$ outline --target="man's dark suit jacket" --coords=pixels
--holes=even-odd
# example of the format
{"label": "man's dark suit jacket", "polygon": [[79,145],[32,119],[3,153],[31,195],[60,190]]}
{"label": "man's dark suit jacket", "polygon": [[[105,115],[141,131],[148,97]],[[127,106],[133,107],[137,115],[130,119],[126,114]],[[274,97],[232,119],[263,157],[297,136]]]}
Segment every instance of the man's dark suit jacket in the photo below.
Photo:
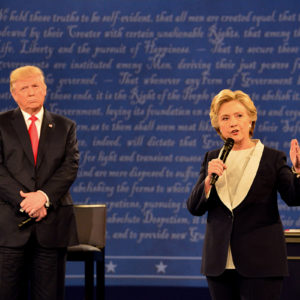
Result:
{"label": "man's dark suit jacket", "polygon": [[[17,108],[0,114],[0,246],[13,247],[24,246],[34,229],[38,242],[45,247],[66,247],[77,243],[77,234],[72,200],[70,194],[69,189],[77,175],[79,160],[79,154],[77,144],[75,123],[67,118],[48,112],[45,108],[41,129],[36,167],[35,167],[29,134],[21,110]],[[32,222],[19,230],[18,224],[29,216],[19,212],[20,204],[23,199],[20,195],[20,189],[24,192],[30,192],[41,190],[47,194],[51,204],[47,216],[38,223]]]}
{"label": "man's dark suit jacket", "polygon": [[215,187],[213,187],[207,200],[204,191],[204,180],[207,175],[208,161],[218,157],[220,149],[206,153],[201,169],[199,178],[187,202],[188,209],[193,215],[200,216],[207,212],[207,223],[203,251],[201,272],[207,276],[220,276],[225,269],[228,253],[228,248],[230,243],[234,263],[237,271],[242,275],[248,277],[268,277],[288,275],[286,248],[282,224],[279,215],[277,199],[277,192],[279,192],[282,198],[289,206],[300,205],[300,181],[286,164],[286,155],[282,152],[265,147],[263,147],[261,158],[258,162],[256,172],[253,176],[253,181],[241,202],[231,211],[221,200]]}

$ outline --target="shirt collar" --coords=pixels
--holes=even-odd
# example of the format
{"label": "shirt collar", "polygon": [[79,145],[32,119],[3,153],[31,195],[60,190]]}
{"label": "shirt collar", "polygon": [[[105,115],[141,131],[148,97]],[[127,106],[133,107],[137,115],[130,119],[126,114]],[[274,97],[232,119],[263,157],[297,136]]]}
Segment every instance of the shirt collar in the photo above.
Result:
{"label": "shirt collar", "polygon": [[[42,107],[38,113],[36,114],[35,115],[40,122],[42,122],[44,112],[44,108]],[[27,121],[31,116],[30,114],[21,109],[21,111],[25,120]]]}

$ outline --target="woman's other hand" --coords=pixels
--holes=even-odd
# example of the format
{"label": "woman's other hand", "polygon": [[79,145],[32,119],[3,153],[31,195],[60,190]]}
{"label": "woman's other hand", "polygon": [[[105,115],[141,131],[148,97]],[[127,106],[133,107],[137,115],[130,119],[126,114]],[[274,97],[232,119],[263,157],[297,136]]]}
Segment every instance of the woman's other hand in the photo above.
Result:
{"label": "woman's other hand", "polygon": [[299,144],[297,140],[298,139],[293,139],[292,141],[291,139],[290,154],[290,158],[294,168],[296,172],[300,174],[300,151]]}

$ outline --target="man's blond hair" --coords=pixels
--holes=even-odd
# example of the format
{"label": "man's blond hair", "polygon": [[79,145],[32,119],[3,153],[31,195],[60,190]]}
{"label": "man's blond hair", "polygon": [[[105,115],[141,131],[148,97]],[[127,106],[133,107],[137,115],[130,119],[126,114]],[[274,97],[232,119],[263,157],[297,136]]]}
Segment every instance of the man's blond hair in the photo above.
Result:
{"label": "man's blond hair", "polygon": [[24,79],[28,77],[36,75],[40,75],[44,84],[45,84],[45,79],[43,71],[39,68],[35,66],[29,65],[21,67],[20,67],[14,70],[10,73],[10,91],[14,90],[13,89],[13,86],[15,82],[21,79]]}

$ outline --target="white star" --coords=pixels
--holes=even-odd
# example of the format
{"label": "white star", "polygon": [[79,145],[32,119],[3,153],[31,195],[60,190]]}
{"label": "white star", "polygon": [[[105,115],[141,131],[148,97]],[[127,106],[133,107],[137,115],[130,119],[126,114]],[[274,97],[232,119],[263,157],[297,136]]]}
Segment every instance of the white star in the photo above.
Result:
{"label": "white star", "polygon": [[161,260],[159,264],[155,265],[157,273],[166,273],[167,264],[166,266]]}
{"label": "white star", "polygon": [[107,273],[112,272],[110,273],[115,273],[115,270],[117,266],[115,263],[114,265],[112,261],[109,262],[109,263],[105,265],[106,267],[106,269]]}

